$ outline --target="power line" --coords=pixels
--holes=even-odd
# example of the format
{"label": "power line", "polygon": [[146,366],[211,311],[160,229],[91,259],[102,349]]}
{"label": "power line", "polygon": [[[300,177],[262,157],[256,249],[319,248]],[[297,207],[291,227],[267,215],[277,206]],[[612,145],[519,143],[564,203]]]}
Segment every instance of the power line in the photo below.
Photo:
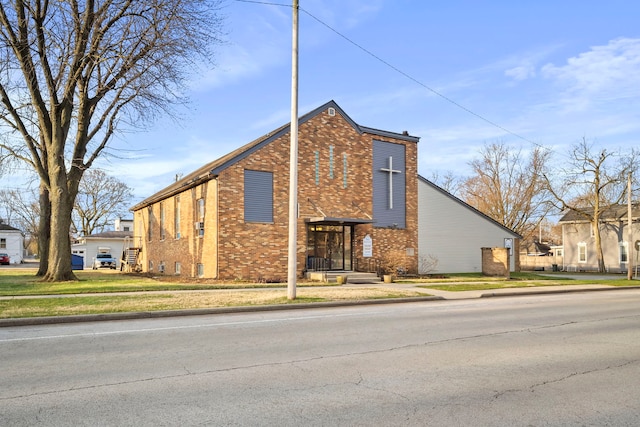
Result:
{"label": "power line", "polygon": [[[437,96],[452,104],[460,109],[501,130],[515,137],[524,141],[543,148],[541,145],[522,136],[489,119],[441,93],[382,58],[360,44],[354,41],[314,15],[301,7],[298,9],[346,41],[375,59],[393,70],[408,79],[422,87]],[[255,0],[235,0],[239,2],[288,7],[292,7],[291,5],[279,3],[267,2]]]}

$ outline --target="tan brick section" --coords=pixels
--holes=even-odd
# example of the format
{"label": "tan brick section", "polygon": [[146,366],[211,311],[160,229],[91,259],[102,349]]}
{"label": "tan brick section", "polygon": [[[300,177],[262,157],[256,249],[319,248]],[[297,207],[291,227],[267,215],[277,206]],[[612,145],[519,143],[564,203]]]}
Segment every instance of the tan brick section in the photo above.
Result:
{"label": "tan brick section", "polygon": [[[176,274],[175,265],[180,263],[180,275],[197,277],[199,263],[203,277],[227,279],[276,280],[286,281],[287,273],[288,207],[289,199],[289,153],[290,137],[288,132],[220,171],[218,176],[150,205],[153,213],[151,222],[147,206],[135,211],[136,233],[143,241],[142,262],[143,270],[157,272],[163,262],[165,274]],[[400,138],[360,133],[340,114],[330,115],[324,110],[299,125],[299,164],[298,191],[299,213],[297,236],[297,271],[300,276],[305,269],[307,233],[305,218],[321,217],[371,219],[373,212],[372,175],[373,139],[406,146],[406,229],[377,228],[369,224],[356,224],[354,240],[354,260],[362,266],[362,240],[368,234],[373,238],[374,258],[378,258],[388,251],[403,251],[409,254],[408,261],[410,270],[417,270],[417,143]],[[253,223],[244,221],[244,169],[273,172],[273,223]],[[198,205],[199,198],[205,199],[204,236],[199,237],[196,224],[201,221]],[[180,237],[176,238],[175,222],[176,204],[180,206]],[[161,217],[165,231],[162,240],[160,229]]]}
{"label": "tan brick section", "polygon": [[481,248],[482,254],[482,273],[487,276],[497,276],[509,278],[510,276],[510,271],[509,248],[496,247],[494,248]]}

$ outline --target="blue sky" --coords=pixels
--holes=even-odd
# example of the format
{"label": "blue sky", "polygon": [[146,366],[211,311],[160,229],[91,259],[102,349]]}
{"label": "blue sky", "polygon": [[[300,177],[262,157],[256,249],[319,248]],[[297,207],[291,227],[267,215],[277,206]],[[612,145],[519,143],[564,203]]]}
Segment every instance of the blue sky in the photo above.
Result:
{"label": "blue sky", "polygon": [[[449,171],[465,176],[470,170],[468,164],[484,143],[500,141],[525,151],[537,144],[554,149],[554,159],[566,159],[569,147],[584,137],[612,150],[627,150],[640,142],[640,3],[627,0],[445,1],[415,0],[300,0],[300,51],[299,110],[302,115],[333,98],[355,122],[365,126],[419,136],[419,173],[426,177]],[[188,172],[290,121],[291,55],[291,2],[283,1],[284,6],[228,0],[223,12],[226,16],[226,44],[217,48],[216,69],[204,70],[191,82],[191,106],[178,112],[185,118],[179,124],[165,118],[152,125],[148,132],[120,135],[113,143],[120,158],[103,159],[99,166],[133,186],[137,201],[170,184],[176,174]],[[474,113],[470,113],[426,88],[426,86]],[[352,44],[328,26],[361,47]],[[478,115],[500,126],[495,127]]]}

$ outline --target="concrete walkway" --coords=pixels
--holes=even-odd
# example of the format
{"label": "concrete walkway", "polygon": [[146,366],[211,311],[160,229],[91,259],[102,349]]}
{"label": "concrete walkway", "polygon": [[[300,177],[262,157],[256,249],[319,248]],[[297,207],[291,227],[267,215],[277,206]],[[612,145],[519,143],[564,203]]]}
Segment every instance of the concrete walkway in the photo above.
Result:
{"label": "concrete walkway", "polygon": [[640,282],[638,286],[626,286],[622,287],[597,284],[566,285],[548,286],[539,286],[508,288],[476,290],[462,291],[449,291],[433,288],[428,288],[428,284],[412,284],[394,283],[392,284],[368,285],[345,285],[345,287],[372,287],[388,289],[399,289],[418,292],[427,295],[435,296],[440,299],[451,300],[472,299],[477,298],[501,296],[510,296],[557,293],[597,291],[601,291],[623,289],[640,289]]}

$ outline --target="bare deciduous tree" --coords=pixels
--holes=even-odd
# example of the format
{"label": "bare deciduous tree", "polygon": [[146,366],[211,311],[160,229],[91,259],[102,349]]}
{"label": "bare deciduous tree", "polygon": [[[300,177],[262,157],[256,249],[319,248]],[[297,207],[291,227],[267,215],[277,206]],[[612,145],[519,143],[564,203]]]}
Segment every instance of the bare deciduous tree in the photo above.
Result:
{"label": "bare deciduous tree", "polygon": [[12,137],[0,139],[0,147],[9,154],[29,164],[40,177],[40,234],[42,255],[39,273],[48,281],[73,280],[69,234],[72,211],[82,175],[104,151],[116,131],[124,126],[138,127],[182,101],[181,95],[187,73],[197,68],[195,62],[211,57],[211,49],[219,40],[222,19],[218,14],[219,0],[84,0],[16,0],[0,3],[0,117],[1,132]]}
{"label": "bare deciduous tree", "polygon": [[584,138],[573,147],[568,165],[560,170],[556,175],[561,178],[554,181],[545,176],[548,186],[555,200],[554,205],[561,211],[572,211],[591,223],[594,235],[599,271],[605,273],[606,269],[601,241],[600,229],[601,215],[608,209],[623,202],[627,194],[627,181],[630,173],[634,172],[638,167],[639,153],[635,150],[625,154],[618,152],[611,152],[604,149],[597,151],[592,144]]}
{"label": "bare deciduous tree", "polygon": [[436,171],[432,173],[430,180],[431,181],[449,193],[457,196],[459,189],[462,184],[462,179],[451,171],[447,171],[442,174]]}
{"label": "bare deciduous tree", "polygon": [[104,231],[105,227],[117,217],[124,215],[127,211],[127,205],[132,197],[132,189],[125,183],[99,169],[85,171],[79,187],[75,203],[73,215],[73,226],[75,231],[85,236]]}
{"label": "bare deciduous tree", "polygon": [[468,203],[496,221],[521,235],[526,239],[532,235],[539,221],[549,213],[550,205],[547,201],[549,197],[542,174],[549,158],[549,152],[543,148],[537,147],[532,150],[528,158],[524,159],[521,150],[513,151],[503,143],[486,144],[481,150],[479,158],[470,162],[474,175],[467,179],[460,187],[460,197]]}

